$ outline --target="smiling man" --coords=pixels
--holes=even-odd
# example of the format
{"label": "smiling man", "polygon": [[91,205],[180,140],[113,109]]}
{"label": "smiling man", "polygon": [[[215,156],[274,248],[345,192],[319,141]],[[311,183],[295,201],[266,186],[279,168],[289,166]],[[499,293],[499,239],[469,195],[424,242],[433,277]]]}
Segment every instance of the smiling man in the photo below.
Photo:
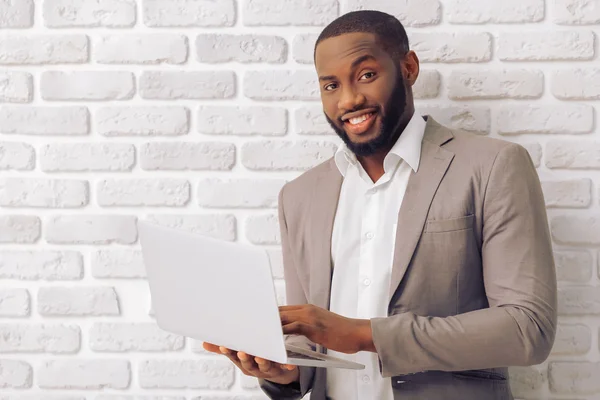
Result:
{"label": "smiling man", "polygon": [[331,126],[343,141],[335,156],[286,184],[279,194],[279,213],[288,306],[279,307],[283,330],[291,341],[366,365],[362,371],[285,366],[205,343],[205,349],[226,354],[245,374],[258,377],[263,391],[273,399],[299,399],[310,391],[312,400],[512,399],[507,367],[543,363],[552,348],[556,330],[556,276],[545,206],[538,176],[526,150],[517,144],[475,135],[442,126],[432,118],[415,113],[412,88],[419,75],[419,57],[410,49],[406,33],[398,19],[378,11],[359,11],[342,15],[323,30],[315,45],[315,60],[324,112]]}

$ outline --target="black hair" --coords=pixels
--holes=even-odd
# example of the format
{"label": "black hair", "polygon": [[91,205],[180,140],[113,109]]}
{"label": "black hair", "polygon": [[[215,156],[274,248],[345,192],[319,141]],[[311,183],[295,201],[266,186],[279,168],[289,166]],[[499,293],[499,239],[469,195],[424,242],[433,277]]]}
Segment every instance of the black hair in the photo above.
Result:
{"label": "black hair", "polygon": [[361,10],[347,13],[339,17],[326,26],[320,34],[316,41],[313,55],[316,61],[316,49],[319,43],[326,39],[348,33],[362,32],[375,34],[380,44],[388,53],[395,60],[401,59],[410,50],[408,37],[404,27],[400,21],[395,17],[389,14],[380,11],[370,10]]}

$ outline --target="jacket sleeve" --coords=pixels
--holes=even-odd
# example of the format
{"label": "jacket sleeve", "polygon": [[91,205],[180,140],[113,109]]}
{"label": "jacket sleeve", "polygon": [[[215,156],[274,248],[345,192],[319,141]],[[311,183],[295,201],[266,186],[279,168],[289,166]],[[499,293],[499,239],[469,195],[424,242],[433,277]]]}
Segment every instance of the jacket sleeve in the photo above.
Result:
{"label": "jacket sleeve", "polygon": [[[308,304],[307,299],[299,280],[294,262],[290,251],[287,227],[284,211],[284,199],[283,194],[285,187],[284,185],[279,194],[278,201],[278,211],[283,259],[285,285],[286,289],[286,304],[293,305]],[[284,400],[299,399],[303,398],[312,388],[315,371],[315,367],[307,367],[299,366],[299,381],[288,385],[277,384],[263,379],[259,379],[259,384],[264,393],[272,399]],[[315,351],[315,345],[303,336],[286,336],[286,342],[301,347],[305,347]]]}
{"label": "jacket sleeve", "polygon": [[373,339],[380,361],[382,376],[388,377],[434,370],[453,371],[539,364],[547,358],[554,343],[557,319],[557,298],[556,275],[544,199],[538,176],[528,153],[523,147],[511,143],[501,149],[494,160],[483,197],[482,258],[484,285],[490,307],[450,317],[434,317],[418,316],[409,312],[371,320]]}

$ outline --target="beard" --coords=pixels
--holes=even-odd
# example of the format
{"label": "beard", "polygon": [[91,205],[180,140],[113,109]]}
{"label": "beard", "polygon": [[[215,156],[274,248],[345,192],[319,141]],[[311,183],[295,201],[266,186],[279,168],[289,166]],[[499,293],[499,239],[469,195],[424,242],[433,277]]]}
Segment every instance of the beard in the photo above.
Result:
{"label": "beard", "polygon": [[[357,156],[369,156],[387,148],[391,148],[393,144],[398,138],[396,134],[400,120],[406,107],[406,91],[402,74],[397,68],[397,79],[390,98],[384,107],[384,113],[381,114],[381,107],[377,106],[366,105],[347,112],[353,112],[368,108],[375,108],[377,113],[381,115],[381,126],[378,135],[374,138],[364,143],[358,143],[352,142],[345,130],[341,128],[335,123],[325,114],[326,119],[332,128],[350,150]],[[343,122],[339,118],[338,121],[343,127]]]}

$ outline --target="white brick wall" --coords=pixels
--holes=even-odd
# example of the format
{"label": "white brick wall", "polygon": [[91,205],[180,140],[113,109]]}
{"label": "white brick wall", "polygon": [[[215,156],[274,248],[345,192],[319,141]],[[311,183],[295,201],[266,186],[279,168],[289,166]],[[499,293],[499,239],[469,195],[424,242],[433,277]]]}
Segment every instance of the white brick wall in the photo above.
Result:
{"label": "white brick wall", "polygon": [[271,258],[279,302],[283,302],[283,275],[276,206],[280,186],[333,154],[339,141],[323,117],[313,63],[313,45],[322,27],[341,13],[361,9],[380,9],[395,15],[406,25],[412,45],[421,59],[421,75],[414,88],[418,110],[451,127],[519,143],[527,148],[542,180],[554,244],[559,287],[559,329],[550,360],[536,367],[511,367],[513,391],[518,399],[600,399],[600,127],[600,0],[44,0],[0,0],[0,309],[0,400],[265,400],[253,379],[241,375],[227,360],[207,354],[197,342],[161,331],[153,321],[136,228],[137,218],[212,236],[266,247]]}

